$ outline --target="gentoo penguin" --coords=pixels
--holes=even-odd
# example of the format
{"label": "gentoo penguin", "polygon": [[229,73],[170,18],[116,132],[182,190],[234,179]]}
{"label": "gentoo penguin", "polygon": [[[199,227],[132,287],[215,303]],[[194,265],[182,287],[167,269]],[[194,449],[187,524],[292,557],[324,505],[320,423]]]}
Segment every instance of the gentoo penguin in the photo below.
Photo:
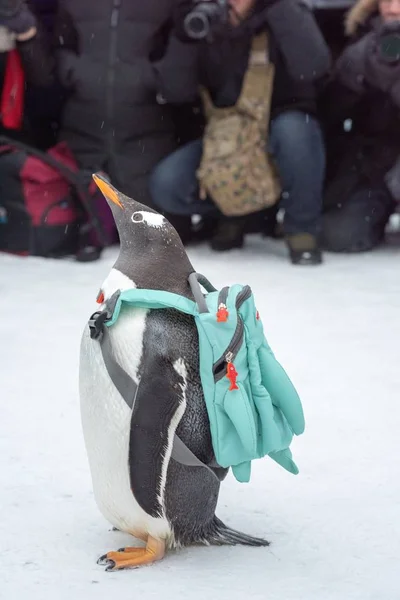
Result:
{"label": "gentoo penguin", "polygon": [[[234,545],[265,546],[268,542],[229,529],[215,516],[220,484],[228,472],[215,464],[208,418],[199,372],[199,354],[197,328],[192,317],[172,309],[150,310],[129,307],[121,310],[118,321],[108,330],[115,358],[138,386],[133,408],[127,405],[111,380],[104,364],[99,343],[90,338],[89,327],[85,329],[81,343],[79,379],[83,433],[91,472],[95,499],[104,517],[117,529],[128,533],[146,543],[144,547],[130,547],[101,556],[98,563],[107,565],[107,571],[148,564],[163,558],[166,549],[197,543]],[[111,207],[120,237],[120,254],[100,290],[100,302],[106,303],[116,291],[134,287],[170,291],[193,299],[187,277],[194,271],[176,231],[163,216],[117,191],[102,175],[96,174],[94,179]],[[175,433],[206,467],[190,466],[180,463],[172,457],[172,445]]]}

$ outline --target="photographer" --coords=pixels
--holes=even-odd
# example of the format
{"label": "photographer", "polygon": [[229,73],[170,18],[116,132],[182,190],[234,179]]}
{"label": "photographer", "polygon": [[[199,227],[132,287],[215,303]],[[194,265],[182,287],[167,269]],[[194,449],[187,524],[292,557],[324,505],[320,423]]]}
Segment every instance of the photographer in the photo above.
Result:
{"label": "photographer", "polygon": [[[327,122],[327,135],[334,139],[337,131],[342,130],[336,142],[335,154],[339,159],[332,156],[332,169],[329,175],[325,199],[326,212],[323,218],[323,243],[328,250],[339,252],[356,252],[371,250],[384,240],[385,228],[400,197],[400,0],[360,0],[349,12],[346,21],[346,32],[355,38],[338,59],[333,78],[325,90],[323,103]],[[343,123],[347,118],[347,127],[350,131],[343,131]]]}
{"label": "photographer", "polygon": [[[89,173],[99,170],[106,171],[120,190],[147,205],[152,204],[148,188],[148,175],[157,163],[177,147],[177,138],[174,106],[165,104],[158,96],[159,89],[166,88],[171,96],[182,95],[187,81],[191,82],[193,67],[192,55],[197,53],[173,35],[173,14],[176,0],[121,1],[117,0],[50,0],[54,7],[54,19],[47,45],[44,39],[27,53],[29,42],[25,42],[27,59],[31,59],[31,70],[36,67],[41,80],[36,82],[56,97],[56,104],[62,104],[57,140],[67,143],[82,170]],[[19,0],[0,0],[0,4],[15,4],[19,12],[10,14],[7,23],[8,28],[21,27],[20,21],[28,15],[25,4]],[[174,75],[178,70],[182,79],[175,85]],[[40,0],[31,0],[34,7]]]}
{"label": "photographer", "polygon": [[47,85],[49,81],[46,54],[42,41],[39,36],[36,20],[26,3],[20,0],[0,0],[0,69],[1,99],[0,116],[1,126],[3,130],[19,132],[23,126],[25,87],[25,82],[37,85]]}
{"label": "photographer", "polygon": [[[226,2],[208,0],[207,2],[182,2],[181,13],[208,6],[220,7],[208,18],[210,32],[206,40],[199,43],[198,83],[207,89],[216,107],[233,107],[240,96],[254,37],[266,31],[268,37],[268,61],[274,65],[274,80],[265,103],[271,103],[268,147],[275,161],[283,188],[282,205],[285,210],[284,230],[292,261],[297,264],[317,264],[321,262],[321,254],[317,242],[322,201],[322,187],[324,176],[324,149],[321,131],[316,115],[316,83],[328,72],[330,65],[329,51],[310,11],[304,4],[295,0],[230,0]],[[154,203],[171,213],[209,215],[216,211],[212,198],[200,200],[196,174],[203,152],[202,140],[198,140],[178,150],[159,165],[153,174],[151,185]],[[242,245],[247,218],[221,218],[211,245],[214,250],[225,250]],[[194,38],[193,32],[182,27],[180,38]]]}

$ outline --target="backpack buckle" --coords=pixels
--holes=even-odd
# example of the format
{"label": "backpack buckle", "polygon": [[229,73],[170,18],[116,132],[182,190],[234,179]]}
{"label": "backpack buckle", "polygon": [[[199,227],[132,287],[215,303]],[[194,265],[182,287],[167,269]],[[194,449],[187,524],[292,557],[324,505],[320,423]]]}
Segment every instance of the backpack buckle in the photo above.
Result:
{"label": "backpack buckle", "polygon": [[114,311],[121,292],[120,290],[117,290],[106,303],[106,308],[102,311],[98,311],[93,314],[90,318],[88,324],[89,326],[91,339],[101,339],[102,334],[105,323],[113,318]]}
{"label": "backpack buckle", "polygon": [[89,327],[90,331],[90,335],[91,339],[99,340],[101,338],[105,324],[109,319],[109,315],[106,310],[100,312],[98,311],[93,314],[90,318],[88,322]]}

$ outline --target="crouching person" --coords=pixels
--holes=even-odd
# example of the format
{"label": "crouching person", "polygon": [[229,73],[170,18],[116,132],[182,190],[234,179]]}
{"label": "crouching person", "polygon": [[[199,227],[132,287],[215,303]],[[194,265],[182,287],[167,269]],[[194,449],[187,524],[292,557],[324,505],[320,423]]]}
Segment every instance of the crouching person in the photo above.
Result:
{"label": "crouching person", "polygon": [[[333,78],[326,88],[323,105],[326,112],[327,136],[334,136],[341,127],[342,133],[336,147],[336,153],[339,159],[333,160],[333,168],[328,180],[325,196],[325,213],[323,219],[323,245],[328,250],[336,252],[357,252],[371,250],[384,240],[386,226],[400,196],[400,0],[359,0],[348,13],[346,23],[347,34],[353,36],[353,40],[340,57],[335,68]],[[349,132],[343,133],[343,123],[347,122]]]}
{"label": "crouching person", "polygon": [[[273,3],[262,0],[229,0],[229,25],[215,27],[213,38],[199,43],[198,84],[207,90],[206,115],[212,120],[220,109],[236,107],[240,113],[240,104],[249,100],[242,95],[253,94],[250,101],[262,120],[266,115],[264,137],[270,157],[266,162],[263,176],[265,187],[264,198],[260,200],[260,209],[278,200],[285,212],[284,231],[292,262],[298,264],[319,264],[321,260],[318,238],[320,223],[325,162],[324,144],[316,113],[316,84],[330,68],[329,51],[309,10],[301,3],[291,0],[278,0]],[[221,205],[223,200],[217,201],[218,182],[204,190],[204,181],[207,177],[207,154],[212,143],[219,147],[216,155],[229,151],[235,119],[227,119],[226,138],[218,133],[213,141],[214,121],[209,123],[204,140],[195,141],[180,149],[161,162],[153,173],[150,184],[154,202],[169,213],[207,216],[219,214],[215,204]],[[218,227],[211,244],[214,250],[225,250],[242,246],[246,222],[245,216],[230,217],[220,216]],[[263,51],[269,65],[273,65],[273,77],[267,80],[260,107],[260,86],[255,82],[256,93],[249,83],[252,67],[258,68],[261,56],[254,42],[267,32],[267,44]],[[234,180],[242,176],[245,166],[232,164],[231,180],[225,175],[220,177],[220,184],[228,190],[234,188]],[[238,131],[237,141],[244,149],[246,132],[242,130],[242,137]],[[233,207],[226,206],[223,215],[234,214]],[[274,179],[276,173],[280,181],[281,195]],[[264,180],[268,172],[271,178],[269,186]],[[231,198],[240,196],[240,191],[231,192]],[[210,27],[218,21],[215,16],[210,23]],[[249,163],[249,170],[256,170],[256,166]],[[261,169],[262,161],[258,156],[258,165]]]}

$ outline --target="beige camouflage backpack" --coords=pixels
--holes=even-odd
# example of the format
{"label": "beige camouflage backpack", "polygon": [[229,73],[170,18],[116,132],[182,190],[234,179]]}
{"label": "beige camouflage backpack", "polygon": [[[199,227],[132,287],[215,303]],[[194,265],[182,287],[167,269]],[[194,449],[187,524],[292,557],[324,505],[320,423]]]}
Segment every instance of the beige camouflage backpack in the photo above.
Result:
{"label": "beige camouflage backpack", "polygon": [[267,149],[269,118],[274,75],[274,65],[269,62],[267,55],[268,41],[267,34],[261,34],[253,39],[248,68],[244,78],[241,94],[235,106],[227,108],[218,108],[213,105],[208,91],[202,89],[202,94],[207,121],[203,144],[203,151],[201,163],[197,172],[201,199],[209,195],[225,216],[238,216],[253,213],[271,206],[280,198],[281,188],[275,167]]}

